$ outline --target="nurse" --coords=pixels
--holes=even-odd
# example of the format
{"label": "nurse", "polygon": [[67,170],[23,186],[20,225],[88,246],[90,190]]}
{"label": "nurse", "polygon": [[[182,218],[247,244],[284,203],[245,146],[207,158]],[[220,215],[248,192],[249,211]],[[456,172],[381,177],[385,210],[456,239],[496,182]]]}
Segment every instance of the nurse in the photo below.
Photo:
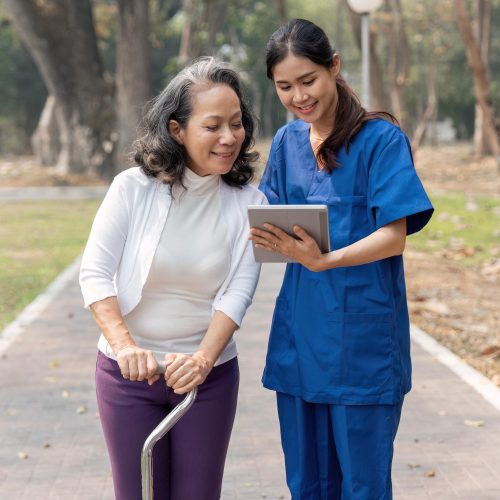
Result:
{"label": "nurse", "polygon": [[327,204],[329,213],[331,253],[322,254],[314,241],[299,226],[294,228],[296,238],[292,238],[275,226],[266,226],[267,232],[252,228],[250,238],[261,248],[278,251],[293,258],[298,263],[288,264],[274,312],[263,379],[264,386],[276,392],[288,484],[293,500],[379,500],[392,498],[391,471],[393,444],[399,423],[403,400],[411,385],[409,324],[402,257],[406,236],[421,230],[431,218],[433,208],[415,171],[408,139],[388,113],[366,111],[340,73],[340,59],[322,29],[307,20],[295,19],[278,29],[268,41],[266,59],[268,77],[273,81],[281,103],[299,118],[280,129],[273,140],[269,158],[260,186],[271,204]]}

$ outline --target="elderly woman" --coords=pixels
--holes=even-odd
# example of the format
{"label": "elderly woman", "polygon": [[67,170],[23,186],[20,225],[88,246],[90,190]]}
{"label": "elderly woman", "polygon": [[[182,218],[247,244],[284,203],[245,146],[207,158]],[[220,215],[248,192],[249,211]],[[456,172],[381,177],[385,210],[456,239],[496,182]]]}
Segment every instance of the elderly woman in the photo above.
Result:
{"label": "elderly woman", "polygon": [[[142,445],[150,432],[193,387],[199,386],[197,401],[189,412],[154,449],[154,476],[155,498],[175,500],[215,500],[220,498],[223,469],[236,409],[239,374],[234,334],[251,302],[259,274],[247,237],[248,228],[246,209],[248,205],[265,203],[265,197],[249,184],[254,172],[250,164],[258,154],[249,151],[253,143],[254,121],[242,95],[241,83],[235,71],[211,58],[203,58],[181,71],[152,103],[145,120],[145,135],[137,141],[135,160],[137,165],[116,176],[96,216],[82,260],[80,282],[85,302],[101,331],[96,368],[97,399],[102,425],[111,462],[116,499],[141,499],[140,458]],[[158,359],[167,363],[166,384],[157,375]]]}

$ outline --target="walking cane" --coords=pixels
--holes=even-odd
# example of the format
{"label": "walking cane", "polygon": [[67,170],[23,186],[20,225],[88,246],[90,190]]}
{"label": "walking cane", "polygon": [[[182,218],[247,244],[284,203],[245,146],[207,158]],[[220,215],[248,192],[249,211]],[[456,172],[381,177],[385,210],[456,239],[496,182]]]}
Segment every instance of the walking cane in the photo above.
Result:
{"label": "walking cane", "polygon": [[[151,433],[147,438],[143,446],[141,457],[142,496],[142,500],[153,500],[153,476],[152,472],[153,464],[153,459],[152,454],[154,445],[175,425],[190,408],[193,404],[195,400],[197,392],[197,386],[186,395],[182,402],[175,406],[173,410],[169,413]],[[162,374],[165,370],[165,365],[160,363],[158,372]]]}

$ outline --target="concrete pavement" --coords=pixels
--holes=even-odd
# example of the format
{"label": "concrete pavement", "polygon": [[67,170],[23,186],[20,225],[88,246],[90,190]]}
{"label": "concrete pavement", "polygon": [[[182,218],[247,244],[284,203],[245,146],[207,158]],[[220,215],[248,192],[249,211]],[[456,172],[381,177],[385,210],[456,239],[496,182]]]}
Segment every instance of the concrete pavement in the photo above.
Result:
{"label": "concrete pavement", "polygon": [[[105,500],[114,498],[109,468],[96,409],[93,376],[98,332],[87,311],[83,310],[75,275],[34,322],[26,326],[0,358],[0,500],[70,499]],[[439,499],[500,500],[500,412],[454,374],[417,345],[413,343],[414,389],[406,400],[396,446],[394,465],[395,500]],[[282,265],[265,265],[253,305],[237,337],[240,354],[241,380],[239,406],[228,458],[222,498],[226,500],[288,499],[273,393],[262,389],[260,382],[269,325],[282,270]]]}

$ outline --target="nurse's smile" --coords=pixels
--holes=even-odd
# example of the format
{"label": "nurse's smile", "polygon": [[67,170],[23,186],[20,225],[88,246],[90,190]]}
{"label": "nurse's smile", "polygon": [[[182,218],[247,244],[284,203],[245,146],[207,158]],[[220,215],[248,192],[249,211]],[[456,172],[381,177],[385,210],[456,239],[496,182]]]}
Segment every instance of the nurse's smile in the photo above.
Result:
{"label": "nurse's smile", "polygon": [[299,113],[304,114],[309,114],[313,112],[316,108],[318,103],[318,101],[315,102],[306,106],[296,106],[296,110],[297,109]]}

